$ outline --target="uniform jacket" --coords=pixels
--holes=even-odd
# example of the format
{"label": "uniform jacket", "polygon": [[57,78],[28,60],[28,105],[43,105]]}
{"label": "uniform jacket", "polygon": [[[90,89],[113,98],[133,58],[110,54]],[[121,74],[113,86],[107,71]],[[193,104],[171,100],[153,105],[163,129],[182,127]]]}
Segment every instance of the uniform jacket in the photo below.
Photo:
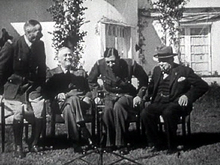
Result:
{"label": "uniform jacket", "polygon": [[3,94],[3,89],[4,85],[6,82],[8,78],[13,72],[13,56],[12,49],[13,51],[12,44],[13,43],[7,42],[5,44],[0,51],[0,94]]}
{"label": "uniform jacket", "polygon": [[85,96],[91,97],[91,95],[87,79],[87,75],[85,71],[81,69],[73,70],[69,71],[71,72],[65,74],[60,66],[57,67],[49,71],[48,73],[45,91],[47,96],[49,99],[53,99],[54,97],[60,93],[65,93],[66,95],[66,97],[74,96],[82,96],[87,95]]}
{"label": "uniform jacket", "polygon": [[[180,96],[185,95],[188,97],[189,101],[190,105],[191,104],[205,93],[208,89],[208,84],[204,81],[197,75],[194,72],[191,68],[187,67],[174,63],[174,65],[172,69],[171,68],[170,78],[170,82],[169,86],[170,92],[170,97],[169,97],[171,102],[177,102]],[[152,98],[153,103],[156,96],[159,82],[162,75],[161,69],[158,65],[156,68],[155,66],[153,73],[152,78],[149,84],[149,94]]]}
{"label": "uniform jacket", "polygon": [[7,47],[7,51],[5,51],[4,56],[8,56],[13,57],[13,74],[9,77],[7,82],[4,86],[4,97],[7,99],[13,99],[18,98],[23,95],[30,86],[34,86],[36,87],[41,86],[44,84],[46,77],[46,66],[45,61],[46,57],[45,54],[44,43],[41,41],[32,44],[31,48],[29,48],[25,41],[24,36],[21,36],[17,41],[13,42],[11,46]]}
{"label": "uniform jacket", "polygon": [[[113,70],[109,67],[107,65],[104,58],[96,62],[91,71],[88,78],[89,84],[91,89],[97,88],[98,86],[97,80],[100,76],[103,81],[104,89],[105,87],[106,92],[113,93],[118,94],[116,93],[123,94],[129,94],[133,96],[137,95],[137,94],[141,97],[142,97],[148,86],[148,77],[142,67],[133,60],[131,59],[120,59],[113,69]],[[138,80],[139,85],[137,91],[131,83],[131,79],[134,75]]]}

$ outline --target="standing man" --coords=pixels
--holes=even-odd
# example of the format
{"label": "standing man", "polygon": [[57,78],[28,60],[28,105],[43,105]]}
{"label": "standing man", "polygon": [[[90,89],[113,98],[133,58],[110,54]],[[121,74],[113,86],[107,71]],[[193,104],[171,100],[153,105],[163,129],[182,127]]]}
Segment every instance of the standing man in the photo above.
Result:
{"label": "standing man", "polygon": [[147,108],[143,110],[141,114],[141,118],[145,127],[149,146],[156,148],[153,150],[160,150],[162,147],[162,141],[159,136],[158,131],[158,126],[159,116],[162,115],[164,122],[168,143],[168,150],[172,152],[177,149],[176,137],[176,133],[178,121],[181,115],[185,115],[190,113],[192,109],[192,105],[194,101],[200,97],[208,90],[208,84],[204,81],[197,75],[194,72],[191,68],[187,67],[174,63],[174,56],[177,55],[173,53],[172,47],[168,46],[162,46],[157,49],[157,53],[153,56],[158,59],[160,65],[155,67],[153,73],[152,78],[150,82],[148,91],[151,98],[151,104]]}
{"label": "standing man", "polygon": [[2,47],[0,51],[0,93],[1,97],[2,97],[4,89],[4,85],[7,81],[8,77],[13,73],[13,56],[11,51],[14,50],[10,47],[12,47],[12,38],[10,39],[9,39],[5,42],[5,46]]}
{"label": "standing man", "polygon": [[[122,154],[127,154],[128,152],[127,144],[126,140],[127,136],[126,135],[128,127],[128,116],[134,114],[134,107],[142,101],[142,97],[146,90],[148,85],[148,77],[142,67],[133,60],[131,59],[123,59],[118,55],[118,51],[114,48],[107,48],[104,54],[104,58],[97,61],[91,70],[88,79],[91,89],[95,89],[98,85],[97,80],[100,75],[103,82],[105,93],[105,108],[103,114],[103,120],[107,130],[107,137],[106,146],[108,151],[112,151],[116,147],[120,150]],[[133,75],[138,79],[139,83],[138,91],[131,83],[131,79]]]}
{"label": "standing man", "polygon": [[87,109],[91,108],[91,99],[92,95],[91,95],[87,79],[87,75],[85,71],[81,69],[76,69],[74,62],[75,62],[74,55],[71,49],[67,47],[63,47],[58,50],[57,59],[58,57],[59,66],[49,71],[48,75],[48,79],[46,85],[46,92],[51,101],[51,108],[53,109],[53,113],[55,113],[55,110],[63,115],[63,116],[68,133],[68,137],[73,144],[74,149],[78,152],[82,151],[79,145],[80,136],[79,133],[79,129],[82,133],[82,136],[86,139],[89,145],[93,144],[92,143],[89,131],[86,127],[82,111],[86,111]]}
{"label": "standing man", "polygon": [[11,63],[10,59],[12,60],[12,64],[13,68],[12,75],[8,79],[4,87],[5,110],[6,110],[5,114],[14,115],[13,126],[14,135],[15,143],[15,156],[20,158],[24,157],[22,146],[22,142],[23,128],[22,121],[23,117],[22,112],[23,107],[27,107],[28,110],[34,112],[34,116],[32,128],[32,135],[31,139],[28,144],[31,151],[37,152],[38,148],[37,144],[41,133],[43,128],[43,120],[42,116],[44,107],[44,100],[41,93],[42,91],[42,87],[45,81],[46,77],[46,71],[44,43],[39,39],[43,36],[42,33],[42,29],[41,25],[38,21],[34,20],[28,20],[24,25],[24,30],[25,34],[17,39],[16,41],[10,44],[6,44],[0,58],[5,60],[0,62],[3,66],[7,63]]}

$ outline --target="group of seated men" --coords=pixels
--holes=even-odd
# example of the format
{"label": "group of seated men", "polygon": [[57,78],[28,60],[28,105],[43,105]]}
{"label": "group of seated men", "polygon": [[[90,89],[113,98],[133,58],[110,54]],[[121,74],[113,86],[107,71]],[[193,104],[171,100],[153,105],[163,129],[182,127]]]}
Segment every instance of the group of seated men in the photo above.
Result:
{"label": "group of seated men", "polygon": [[[78,69],[74,54],[68,45],[64,45],[57,51],[58,67],[46,72],[44,43],[40,39],[42,36],[42,28],[40,23],[35,20],[30,20],[25,23],[24,28],[25,34],[12,42],[6,42],[0,53],[0,85],[6,113],[14,116],[13,123],[13,127],[15,142],[15,156],[20,158],[24,157],[22,145],[22,132],[23,128],[21,120],[25,117],[22,114],[22,109],[25,105],[27,111],[34,111],[32,135],[28,142],[30,151],[39,152],[38,141],[43,128],[43,121],[44,99],[50,99],[52,108],[58,110],[63,116],[68,134],[68,136],[75,148],[79,148],[80,130],[82,135],[87,141],[90,146],[92,143],[91,136],[85,124],[83,110],[88,109],[93,99],[97,97],[96,89],[98,88],[98,78],[102,78],[105,95],[104,96],[104,107],[102,119],[106,129],[106,144],[105,146],[107,151],[119,150],[123,155],[129,152],[127,144],[128,134],[128,119],[130,115],[133,115],[136,109],[134,107],[149,101],[152,103],[141,110],[141,119],[144,125],[145,130],[149,147],[159,151],[162,148],[164,140],[158,134],[157,122],[160,115],[164,118],[165,129],[168,141],[167,148],[174,151],[177,147],[176,136],[177,125],[180,115],[190,113],[193,102],[204,94],[208,89],[207,83],[194,73],[191,68],[174,63],[174,54],[170,46],[164,46],[158,47],[154,56],[158,59],[159,65],[154,68],[153,74],[150,83],[148,83],[148,77],[141,65],[132,59],[121,59],[116,48],[106,48],[103,59],[98,60],[94,65],[88,75],[83,69]],[[137,78],[138,82],[138,87],[137,89],[132,85],[131,80],[133,76]]]}

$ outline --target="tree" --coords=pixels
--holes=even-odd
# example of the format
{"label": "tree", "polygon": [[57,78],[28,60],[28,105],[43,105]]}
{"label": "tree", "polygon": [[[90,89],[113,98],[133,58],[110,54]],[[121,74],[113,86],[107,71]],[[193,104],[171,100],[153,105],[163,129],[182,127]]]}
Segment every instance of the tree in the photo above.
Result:
{"label": "tree", "polygon": [[81,31],[81,26],[85,23],[83,15],[84,17],[84,12],[87,8],[82,5],[84,0],[53,0],[53,4],[49,7],[48,12],[50,12],[55,23],[54,28],[55,26],[55,30],[53,32],[53,45],[51,45],[55,48],[56,52],[60,47],[65,46],[66,46],[70,47],[73,51],[76,58],[75,57],[75,62],[77,65],[79,61],[83,52],[82,42],[84,42],[83,38],[86,34],[86,32],[85,31]]}
{"label": "tree", "polygon": [[[180,59],[180,39],[179,35],[180,31],[180,21],[183,16],[184,7],[188,0],[158,0],[152,4],[154,9],[155,9],[161,14],[158,16],[158,20],[162,27],[164,35],[163,36],[161,39],[162,39],[162,43],[165,45],[171,45],[173,44],[175,48],[176,48],[179,55],[179,61]],[[167,33],[169,37],[169,40],[167,40]],[[169,43],[166,42],[169,41]]]}

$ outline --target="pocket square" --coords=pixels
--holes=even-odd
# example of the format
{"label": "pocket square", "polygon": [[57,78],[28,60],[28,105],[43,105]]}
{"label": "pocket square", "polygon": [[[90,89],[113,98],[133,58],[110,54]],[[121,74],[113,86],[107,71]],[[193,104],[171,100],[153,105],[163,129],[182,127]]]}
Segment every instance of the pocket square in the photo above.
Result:
{"label": "pocket square", "polygon": [[181,77],[176,81],[180,82],[184,81],[186,78],[185,77]]}

